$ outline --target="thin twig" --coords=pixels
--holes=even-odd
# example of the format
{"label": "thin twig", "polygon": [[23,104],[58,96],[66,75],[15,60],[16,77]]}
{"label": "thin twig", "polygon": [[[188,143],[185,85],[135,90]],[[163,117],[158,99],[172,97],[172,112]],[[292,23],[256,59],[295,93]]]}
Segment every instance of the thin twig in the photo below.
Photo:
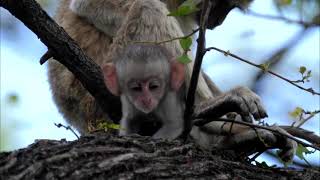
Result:
{"label": "thin twig", "polygon": [[237,121],[230,119],[223,118],[220,118],[216,119],[196,119],[193,121],[194,125],[198,126],[202,126],[213,121],[228,122],[232,122],[238,124],[244,125],[250,127],[263,129],[268,130],[272,132],[277,133],[282,136],[286,137],[295,141],[298,143],[299,143],[306,147],[311,147],[319,151],[320,151],[320,147],[319,147],[315,145],[306,143],[300,140],[289,134],[285,134],[275,129],[273,129],[269,127],[258,125],[241,121]]}
{"label": "thin twig", "polygon": [[[293,159],[292,164],[292,165],[296,166],[300,167],[299,166],[303,168],[318,167],[318,165],[314,164],[310,164],[309,162],[307,163],[303,163],[297,160]],[[270,150],[266,150],[268,151],[265,151],[265,153],[273,158],[278,159],[279,159],[278,155],[276,154],[277,153]]]}
{"label": "thin twig", "polygon": [[185,139],[187,138],[192,128],[192,122],[191,118],[194,110],[195,94],[197,87],[199,75],[204,54],[205,54],[205,36],[209,14],[211,9],[212,3],[210,0],[205,0],[203,3],[201,15],[200,19],[199,32],[199,36],[197,40],[198,46],[197,44],[197,48],[194,66],[191,78],[186,101],[186,108],[184,114],[184,129],[181,135],[182,138]]}
{"label": "thin twig", "polygon": [[316,114],[320,113],[320,110],[317,110],[313,112],[305,112],[303,113],[309,115],[309,116],[305,118],[298,122],[297,121],[298,124],[297,125],[294,123],[295,128],[296,127],[300,127],[306,122],[310,119],[314,117]]}
{"label": "thin twig", "polygon": [[249,163],[250,163],[256,160],[256,158],[262,154],[263,153],[265,152],[263,151],[259,151],[261,152],[256,153],[253,157],[249,159]]}
{"label": "thin twig", "polygon": [[132,41],[129,43],[145,44],[153,44],[158,45],[170,42],[177,40],[184,39],[190,37],[199,31],[199,28],[192,30],[192,32],[184,36],[172,38],[173,39],[169,39],[161,41]]}
{"label": "thin twig", "polygon": [[319,24],[312,22],[307,22],[300,20],[296,20],[290,19],[286,17],[282,16],[278,16],[272,15],[262,14],[255,12],[251,10],[246,10],[245,12],[250,15],[257,17],[268,19],[275,20],[285,21],[285,22],[298,24],[304,26],[304,27],[319,26]]}
{"label": "thin twig", "polygon": [[226,56],[230,56],[241,61],[251,65],[258,68],[275,76],[303,90],[313,94],[314,95],[320,95],[320,93],[315,91],[311,88],[305,88],[299,85],[298,85],[292,81],[274,72],[267,69],[265,69],[260,65],[254,63],[248,60],[246,60],[236,55],[231,53],[228,51],[223,50],[215,47],[209,47],[211,48],[207,48],[206,51],[215,50],[222,53]]}
{"label": "thin twig", "polygon": [[[298,44],[298,42],[302,40],[303,38],[307,33],[309,29],[310,28],[304,28],[301,30],[290,39],[279,49],[274,53],[266,60],[264,60],[263,64],[267,64],[269,65],[268,68],[271,69],[279,63],[288,52]],[[259,81],[266,73],[263,71],[259,71],[255,78],[255,82]],[[300,80],[298,81],[291,81],[295,83],[299,83],[302,81]]]}
{"label": "thin twig", "polygon": [[70,130],[77,138],[78,140],[79,138],[79,137],[75,131],[69,126],[66,126],[60,123],[59,124],[55,123],[53,124],[59,128],[63,127],[64,128],[67,130]]}

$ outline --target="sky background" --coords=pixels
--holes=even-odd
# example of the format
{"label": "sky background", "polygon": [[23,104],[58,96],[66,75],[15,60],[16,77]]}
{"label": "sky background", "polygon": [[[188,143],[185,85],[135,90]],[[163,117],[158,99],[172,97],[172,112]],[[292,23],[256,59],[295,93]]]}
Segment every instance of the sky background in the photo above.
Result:
{"label": "sky background", "polygon": [[[1,110],[0,134],[1,138],[1,150],[11,150],[25,147],[34,142],[35,139],[60,139],[75,140],[76,138],[70,131],[54,126],[54,123],[66,124],[53,103],[46,75],[47,71],[46,65],[39,65],[39,59],[47,49],[34,34],[5,10],[1,8],[0,56],[1,64],[1,84],[0,88]],[[220,88],[225,91],[238,86],[258,87],[257,92],[261,97],[269,116],[266,120],[269,124],[276,123],[282,125],[290,125],[293,121],[288,114],[298,106],[309,111],[320,110],[319,96],[315,96],[299,89],[282,80],[268,74],[256,85],[253,79],[260,70],[249,65],[211,50],[205,57],[203,68]],[[231,52],[258,64],[269,58],[273,53],[282,47],[302,29],[299,25],[286,23],[282,21],[260,18],[245,14],[238,10],[233,10],[228,16],[222,25],[214,30],[207,33],[207,47],[214,46]],[[307,69],[312,71],[312,77],[309,82],[301,85],[308,88],[310,87],[319,92],[320,46],[320,34],[319,27],[309,29],[300,41],[286,54],[284,59],[271,70],[293,80],[301,78],[298,70],[300,66],[306,66]],[[249,8],[254,11],[262,14],[279,15],[271,0],[256,0]],[[318,135],[320,134],[320,118],[319,114],[305,124],[303,128],[313,131]],[[309,161],[315,164],[320,164],[319,151],[307,157]],[[53,3],[45,9],[52,16],[57,5]],[[288,12],[289,18],[296,18],[295,14]],[[269,164],[277,164],[274,160],[268,159]],[[265,160],[265,156],[261,156],[260,160]]]}

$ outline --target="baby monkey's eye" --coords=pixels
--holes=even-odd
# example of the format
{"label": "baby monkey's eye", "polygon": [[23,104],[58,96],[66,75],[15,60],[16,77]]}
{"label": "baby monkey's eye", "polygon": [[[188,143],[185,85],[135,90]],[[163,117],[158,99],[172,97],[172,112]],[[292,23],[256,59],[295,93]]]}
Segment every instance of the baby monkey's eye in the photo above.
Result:
{"label": "baby monkey's eye", "polygon": [[142,86],[136,83],[129,85],[129,88],[133,91],[139,92],[142,91]]}
{"label": "baby monkey's eye", "polygon": [[150,90],[154,90],[158,88],[160,86],[156,85],[150,85],[149,88]]}
{"label": "baby monkey's eye", "polygon": [[142,91],[142,87],[140,86],[134,86],[130,88],[132,90],[138,92]]}
{"label": "baby monkey's eye", "polygon": [[160,87],[160,83],[157,81],[152,81],[151,83],[150,81],[149,88],[151,90],[155,90],[159,88]]}

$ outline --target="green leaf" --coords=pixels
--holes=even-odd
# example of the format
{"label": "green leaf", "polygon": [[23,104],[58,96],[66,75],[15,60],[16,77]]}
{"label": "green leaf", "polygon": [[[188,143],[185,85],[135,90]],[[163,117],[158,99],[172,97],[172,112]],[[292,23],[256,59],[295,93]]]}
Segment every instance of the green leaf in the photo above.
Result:
{"label": "green leaf", "polygon": [[269,70],[270,63],[263,63],[265,64],[261,64],[259,65],[262,70],[266,72]]}
{"label": "green leaf", "polygon": [[299,71],[301,74],[304,74],[306,71],[307,70],[305,66],[300,66]]}
{"label": "green leaf", "polygon": [[18,103],[19,99],[19,96],[17,94],[13,93],[9,94],[7,97],[7,101],[12,104],[14,104]]}
{"label": "green leaf", "polygon": [[192,61],[188,56],[187,54],[183,54],[183,55],[177,58],[178,61],[183,64],[187,64],[191,62]]}
{"label": "green leaf", "polygon": [[304,146],[300,144],[299,143],[296,151],[296,157],[297,155],[300,159],[304,160],[305,159],[304,154],[309,154],[313,152],[309,150]]}
{"label": "green leaf", "polygon": [[311,70],[307,71],[306,75],[303,75],[303,79],[301,80],[309,82],[311,80],[309,80],[311,76]]}
{"label": "green leaf", "polygon": [[186,1],[179,6],[178,9],[168,14],[168,16],[186,16],[195,12],[199,11],[201,9],[197,8],[197,4],[200,2],[196,2],[193,0],[188,0]]}
{"label": "green leaf", "polygon": [[307,73],[306,77],[308,78],[311,77],[311,71],[310,69]]}
{"label": "green leaf", "polygon": [[190,37],[186,38],[184,38],[179,40],[180,44],[184,51],[189,51],[192,44],[192,38]]}
{"label": "green leaf", "polygon": [[295,110],[289,113],[291,117],[296,118],[297,118],[302,114],[304,110],[300,107],[296,107]]}
{"label": "green leaf", "polygon": [[111,123],[105,122],[101,123],[98,124],[98,129],[102,129],[106,130],[111,129],[119,130],[120,129],[120,125],[118,124]]}
{"label": "green leaf", "polygon": [[276,0],[277,4],[279,4],[281,6],[286,6],[292,4],[292,0]]}
{"label": "green leaf", "polygon": [[111,123],[110,125],[109,123],[109,128],[111,129],[115,129],[119,130],[120,129],[120,125],[118,124]]}

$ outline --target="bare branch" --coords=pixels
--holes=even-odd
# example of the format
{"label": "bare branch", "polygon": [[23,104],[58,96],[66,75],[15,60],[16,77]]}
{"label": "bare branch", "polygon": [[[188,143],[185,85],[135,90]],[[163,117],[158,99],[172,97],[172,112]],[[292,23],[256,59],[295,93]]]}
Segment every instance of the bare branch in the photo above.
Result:
{"label": "bare branch", "polygon": [[286,17],[282,16],[278,16],[263,14],[258,13],[251,10],[245,10],[246,14],[251,15],[257,17],[268,19],[274,20],[278,20],[283,21],[289,23],[293,23],[301,25],[305,27],[310,27],[319,26],[320,24],[315,22],[306,22],[302,20],[296,20],[290,19]]}
{"label": "bare branch", "polygon": [[119,98],[112,95],[105,86],[101,70],[97,64],[87,56],[69,35],[59,26],[55,22],[40,6],[35,0],[0,0],[0,6],[5,8],[13,15],[25,24],[29,29],[33,31],[48,48],[52,53],[51,55],[62,64],[71,71],[96,100],[104,112],[106,112],[113,120],[117,120],[121,118],[121,107]]}
{"label": "bare branch", "polygon": [[[269,65],[269,69],[271,69],[280,62],[290,49],[291,49],[305,36],[307,31],[310,28],[304,28],[300,31],[284,45],[274,53],[268,59],[264,61],[264,64],[268,64]],[[255,82],[259,81],[263,76],[264,75],[266,74],[265,71],[259,71],[255,78]],[[297,81],[293,81],[291,82],[297,83]]]}
{"label": "bare branch", "polygon": [[59,128],[63,127],[64,128],[67,130],[70,130],[77,138],[78,140],[79,138],[79,137],[75,131],[69,126],[66,126],[60,123],[56,124],[58,123],[55,123],[53,124]]}
{"label": "bare branch", "polygon": [[[300,127],[306,122],[310,119],[314,117],[315,115],[320,113],[320,110],[317,110],[313,112],[305,112],[304,110],[302,115],[301,113],[301,120],[293,124],[295,127]],[[302,119],[303,114],[309,115],[307,117],[303,118]]]}
{"label": "bare branch", "polygon": [[305,88],[301,86],[296,84],[295,82],[284,77],[274,72],[267,69],[264,69],[263,66],[256,64],[248,60],[242,58],[236,55],[231,53],[228,51],[223,50],[215,47],[209,47],[211,48],[207,48],[206,51],[215,50],[222,53],[226,56],[230,56],[241,61],[251,65],[258,68],[275,76],[293,85],[294,86],[298,87],[298,88],[310,93],[314,95],[320,95],[320,93],[315,91],[311,88]]}
{"label": "bare branch", "polygon": [[153,44],[158,45],[170,42],[177,40],[184,39],[192,36],[199,31],[199,28],[198,28],[194,30],[190,33],[184,36],[172,38],[173,39],[169,39],[161,41],[131,41],[131,43],[146,44]]}
{"label": "bare branch", "polygon": [[186,108],[184,114],[184,129],[181,135],[182,138],[185,139],[187,138],[192,128],[192,123],[191,119],[193,112],[194,108],[195,94],[197,87],[198,82],[199,74],[201,70],[201,66],[204,54],[205,54],[205,36],[207,25],[208,17],[211,9],[212,3],[210,0],[205,0],[203,3],[202,11],[200,20],[199,35],[197,42],[198,42],[196,54],[195,61],[191,78],[186,101]]}

